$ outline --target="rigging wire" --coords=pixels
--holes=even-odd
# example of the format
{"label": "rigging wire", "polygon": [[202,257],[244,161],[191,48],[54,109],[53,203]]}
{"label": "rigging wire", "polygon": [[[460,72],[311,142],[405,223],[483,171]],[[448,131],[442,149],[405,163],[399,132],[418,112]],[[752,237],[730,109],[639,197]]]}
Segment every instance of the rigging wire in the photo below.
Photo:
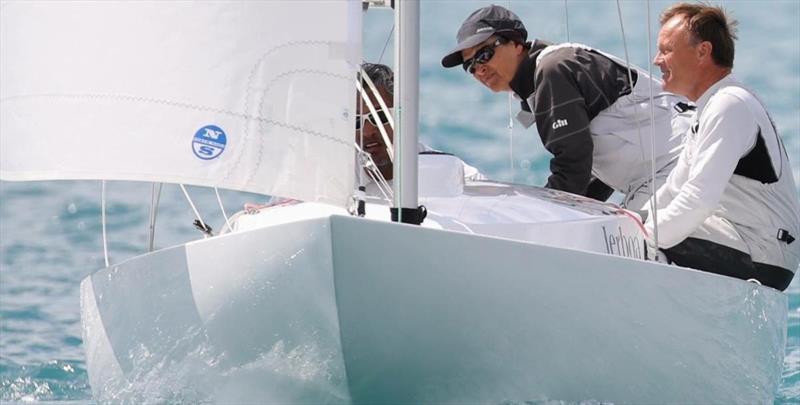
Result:
{"label": "rigging wire", "polygon": [[513,183],[515,180],[515,171],[514,152],[513,121],[513,113],[512,108],[513,98],[513,94],[511,91],[508,95],[508,107],[509,117],[508,124],[509,146],[509,153],[511,176],[511,182]]}
{"label": "rigging wire", "polygon": [[228,216],[226,213],[220,194],[217,187],[214,187],[214,189],[218,203],[228,228],[231,229],[231,224]]}
{"label": "rigging wire", "polygon": [[[511,182],[514,183],[515,181],[515,167],[513,145],[513,112],[512,108],[513,100],[513,92],[509,92],[508,97],[508,126],[509,148],[509,158],[511,175]],[[508,0],[507,4],[507,8],[511,11],[511,0]]]}
{"label": "rigging wire", "polygon": [[[358,120],[357,137],[357,142],[355,143],[356,153],[356,173],[358,186],[353,195],[354,209],[349,212],[360,216],[366,215],[363,207],[365,207],[366,187],[366,183],[364,177],[364,171],[360,168],[365,167],[363,163],[364,159],[363,153],[364,141],[364,128],[366,121],[365,117],[363,116],[364,104],[361,100],[359,88],[358,84],[360,84],[363,73],[363,68],[360,68],[356,76],[357,99],[356,120]],[[360,66],[363,66],[364,62],[362,59]]]}
{"label": "rigging wire", "polygon": [[372,159],[369,153],[364,151],[358,144],[354,144],[359,158],[359,168],[363,168],[376,185],[379,191],[383,194],[384,198],[388,201],[392,201],[393,193],[391,187],[381,173],[377,166]]}
{"label": "rigging wire", "polygon": [[[362,80],[366,83],[379,103],[382,110],[388,113],[385,115],[390,126],[394,131],[395,125],[393,115],[389,113],[390,111],[374,84],[367,74],[362,69],[361,74]],[[369,111],[374,117],[378,117],[377,111],[374,105],[362,87],[361,80],[356,81],[357,90]],[[393,163],[394,151],[393,145],[385,129],[382,125],[378,125],[377,127],[383,139],[388,152],[388,156]]]}
{"label": "rigging wire", "polygon": [[[623,44],[628,75],[629,83],[631,87],[631,95],[635,95],[634,92],[634,86],[632,74],[632,70],[630,60],[626,38],[622,13],[620,2],[620,0],[616,0],[617,9]],[[642,153],[642,159],[646,159],[645,158],[644,150],[642,146],[642,141],[640,128],[640,124],[639,120],[636,120],[637,124],[637,132],[640,149]]]}
{"label": "rigging wire", "polygon": [[106,181],[102,179],[101,184],[101,218],[102,240],[104,256],[105,264],[106,267],[109,267],[109,260],[107,239],[106,224]]}
{"label": "rigging wire", "polygon": [[[654,145],[655,141],[654,132],[654,110],[652,88],[652,80],[650,80],[649,102],[650,106],[651,118],[650,126],[651,130],[651,168],[650,191],[653,196],[651,201],[655,202],[655,189],[656,185],[655,172],[655,160]],[[623,17],[620,2],[620,0],[616,0],[619,22],[622,36],[629,81],[631,88],[631,95],[634,95],[632,71],[624,27]],[[637,118],[636,123],[638,140],[643,161],[646,158],[643,143],[642,145],[641,122]],[[648,55],[650,55],[650,34],[649,5],[649,0],[648,0],[647,5],[648,43]],[[648,67],[648,72],[649,78],[652,78],[652,67]],[[655,213],[655,206],[654,202],[650,209]],[[657,232],[654,221],[654,239]],[[634,103],[634,108],[638,108],[638,103]],[[655,239],[656,247],[658,242]]]}
{"label": "rigging wire", "polygon": [[[631,64],[628,49],[625,32],[620,0],[616,0],[617,9],[623,44],[627,69],[631,95],[635,97]],[[638,140],[643,161],[646,158],[643,146],[642,147],[641,125],[640,120],[636,119],[637,127],[637,132]],[[634,108],[637,108],[638,104],[634,103]],[[651,109],[652,107],[652,98],[651,101]]]}
{"label": "rigging wire", "polygon": [[[650,201],[651,213],[653,217],[653,222],[654,228],[653,235],[656,248],[658,250],[658,228],[657,213],[656,180],[655,157],[655,118],[653,102],[653,95],[652,80],[649,80],[649,95],[651,118],[651,122],[650,126],[651,130],[651,192],[652,192]],[[651,32],[651,17],[650,0],[646,0],[646,7],[647,35],[648,65],[648,75],[652,78],[652,60],[651,47],[652,43]]]}
{"label": "rigging wire", "polygon": [[[354,144],[356,150],[358,155],[358,169],[359,186],[365,186],[362,168],[363,168],[376,185],[378,189],[387,200],[391,201],[393,194],[387,180],[382,175],[369,154],[363,150],[363,131],[365,126],[365,122],[362,111],[361,123],[359,133],[359,141]],[[389,108],[373,82],[362,68],[356,81],[356,86],[359,102],[368,109],[370,114],[377,117],[377,111],[374,104],[368,95],[370,92],[377,101],[382,110],[386,112],[387,122],[392,130],[394,130],[395,122]],[[393,146],[383,125],[378,125],[377,127],[385,143],[390,160],[393,161]],[[362,81],[367,84],[366,89],[361,85]]]}
{"label": "rigging wire", "polygon": [[180,187],[189,204],[195,215],[197,219],[195,223],[196,226],[201,229],[204,234],[204,238],[210,236],[211,236],[211,230],[208,226],[203,220],[200,214],[188,193],[187,189],[183,184],[179,184]]}
{"label": "rigging wire", "polygon": [[[360,206],[365,199],[366,184],[364,176],[364,172],[361,168],[367,166],[364,164],[365,158],[365,152],[363,152],[364,142],[364,135],[363,133],[366,120],[363,115],[359,115],[355,119],[360,120],[357,134],[358,136],[358,140],[355,145],[357,152],[357,161],[356,171],[358,186],[354,196],[357,207]],[[359,111],[363,111],[363,107],[364,103],[357,97],[357,104],[362,107]],[[357,81],[360,81],[360,71],[357,77]],[[356,213],[361,217],[361,212]]]}
{"label": "rigging wire", "polygon": [[568,0],[564,0],[565,21],[567,42],[569,43],[570,41],[569,19],[568,6]]}
{"label": "rigging wire", "polygon": [[378,63],[380,64],[384,55],[385,52],[392,37],[394,29],[394,22],[393,24],[388,35],[385,43],[377,62]]}

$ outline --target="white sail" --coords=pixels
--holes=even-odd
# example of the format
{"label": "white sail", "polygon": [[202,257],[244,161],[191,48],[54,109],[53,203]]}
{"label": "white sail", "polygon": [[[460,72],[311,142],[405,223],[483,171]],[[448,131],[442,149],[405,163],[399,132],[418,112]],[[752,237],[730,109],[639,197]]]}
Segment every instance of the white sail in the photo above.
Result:
{"label": "white sail", "polygon": [[0,180],[98,179],[148,181],[211,186],[344,205],[353,191],[353,117],[355,110],[355,76],[360,60],[361,6],[359,1],[273,2],[269,1],[213,2],[76,1],[42,2],[2,2],[0,21]]}

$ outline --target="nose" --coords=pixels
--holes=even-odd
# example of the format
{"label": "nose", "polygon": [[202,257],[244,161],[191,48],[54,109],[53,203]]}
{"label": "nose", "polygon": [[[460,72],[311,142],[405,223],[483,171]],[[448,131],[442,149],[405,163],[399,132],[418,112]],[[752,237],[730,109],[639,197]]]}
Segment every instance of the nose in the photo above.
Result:
{"label": "nose", "polygon": [[663,58],[661,52],[658,52],[655,56],[652,63],[657,66],[660,66],[663,62]]}
{"label": "nose", "polygon": [[488,70],[485,64],[480,64],[476,63],[473,65],[474,71],[473,76],[479,79],[486,75],[487,70]]}
{"label": "nose", "polygon": [[356,138],[356,142],[360,144],[362,140],[363,135],[363,141],[365,145],[369,143],[371,138],[374,138],[375,129],[368,120],[364,120],[360,128],[356,130],[355,134]]}
{"label": "nose", "polygon": [[[364,136],[365,144],[372,143],[377,143],[381,145],[385,145],[384,139],[380,128],[368,121],[365,125],[364,132]],[[388,133],[388,126],[382,128]]]}

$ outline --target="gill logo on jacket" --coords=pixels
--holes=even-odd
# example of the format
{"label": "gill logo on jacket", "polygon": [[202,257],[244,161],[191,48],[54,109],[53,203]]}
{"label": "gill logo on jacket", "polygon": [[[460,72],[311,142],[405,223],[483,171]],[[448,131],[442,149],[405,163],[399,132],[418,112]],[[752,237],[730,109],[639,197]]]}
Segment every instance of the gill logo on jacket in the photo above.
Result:
{"label": "gill logo on jacket", "polygon": [[556,129],[567,126],[568,125],[568,121],[565,119],[557,119],[552,125],[552,129]]}

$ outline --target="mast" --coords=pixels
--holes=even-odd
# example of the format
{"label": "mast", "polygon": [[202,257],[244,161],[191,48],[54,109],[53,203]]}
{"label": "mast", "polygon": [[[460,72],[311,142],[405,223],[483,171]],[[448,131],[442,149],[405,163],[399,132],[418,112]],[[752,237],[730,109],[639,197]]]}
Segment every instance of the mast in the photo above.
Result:
{"label": "mast", "polygon": [[425,216],[425,208],[418,206],[418,117],[419,86],[419,0],[403,0],[395,2],[395,24],[397,31],[395,38],[395,69],[394,100],[396,123],[394,143],[394,199],[391,210],[393,221],[407,223],[420,224]]}

